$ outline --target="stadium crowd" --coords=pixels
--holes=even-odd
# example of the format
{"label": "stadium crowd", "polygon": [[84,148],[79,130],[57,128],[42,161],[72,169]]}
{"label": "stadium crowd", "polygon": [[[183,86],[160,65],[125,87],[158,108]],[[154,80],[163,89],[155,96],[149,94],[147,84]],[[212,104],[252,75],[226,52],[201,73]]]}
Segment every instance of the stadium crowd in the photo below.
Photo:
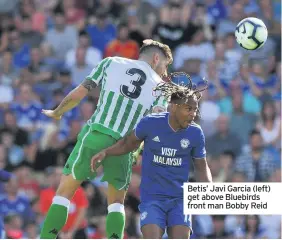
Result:
{"label": "stadium crowd", "polygon": [[[199,121],[205,133],[209,165],[215,182],[281,182],[281,44],[281,1],[277,0],[61,0],[0,0],[0,168],[13,172],[13,177],[6,183],[0,185],[0,215],[5,216],[5,228],[8,238],[37,238],[45,215],[50,205],[61,176],[61,170],[76,141],[77,133],[94,112],[99,94],[99,90],[95,91],[78,107],[69,112],[58,122],[48,119],[41,114],[41,109],[54,109],[67,93],[81,82],[91,71],[102,58],[109,56],[119,56],[137,59],[138,50],[144,39],[152,38],[169,45],[174,52],[174,61],[169,71],[184,71],[190,74],[194,83],[200,85],[203,78],[209,80],[209,88],[204,94],[200,104],[201,117]],[[72,232],[76,238],[105,238],[105,218],[107,210],[106,196],[107,184],[99,181],[103,173],[100,168],[99,177],[93,181],[85,183],[76,193],[71,203],[69,219],[59,238],[70,238]],[[214,216],[202,215],[193,217],[193,238],[281,238],[281,216]],[[254,16],[263,20],[268,27],[269,37],[265,45],[256,51],[246,51],[238,46],[233,33],[238,22],[247,16]],[[125,238],[141,238],[138,207],[139,201],[140,165],[141,157],[135,167],[126,200],[126,229]]]}

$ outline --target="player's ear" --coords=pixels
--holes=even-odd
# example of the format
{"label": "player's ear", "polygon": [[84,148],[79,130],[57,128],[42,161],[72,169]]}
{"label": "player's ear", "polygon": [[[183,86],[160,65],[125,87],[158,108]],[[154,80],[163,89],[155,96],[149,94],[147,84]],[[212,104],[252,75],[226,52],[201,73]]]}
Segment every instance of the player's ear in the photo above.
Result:
{"label": "player's ear", "polygon": [[156,66],[157,66],[158,62],[159,64],[160,59],[160,55],[159,54],[155,52],[154,54],[153,52],[153,65]]}

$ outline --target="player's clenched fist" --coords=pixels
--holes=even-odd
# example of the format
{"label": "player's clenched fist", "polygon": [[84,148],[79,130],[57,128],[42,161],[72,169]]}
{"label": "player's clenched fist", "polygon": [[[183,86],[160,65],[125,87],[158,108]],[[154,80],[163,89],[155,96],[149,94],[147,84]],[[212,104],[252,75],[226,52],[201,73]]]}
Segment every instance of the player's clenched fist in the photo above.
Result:
{"label": "player's clenched fist", "polygon": [[61,119],[61,115],[56,114],[55,111],[51,110],[44,110],[43,108],[42,112],[43,114],[56,120],[60,120]]}
{"label": "player's clenched fist", "polygon": [[106,152],[104,151],[102,151],[92,157],[91,162],[91,171],[94,172],[95,172],[96,168],[96,164],[99,163],[101,163],[104,158],[106,157]]}

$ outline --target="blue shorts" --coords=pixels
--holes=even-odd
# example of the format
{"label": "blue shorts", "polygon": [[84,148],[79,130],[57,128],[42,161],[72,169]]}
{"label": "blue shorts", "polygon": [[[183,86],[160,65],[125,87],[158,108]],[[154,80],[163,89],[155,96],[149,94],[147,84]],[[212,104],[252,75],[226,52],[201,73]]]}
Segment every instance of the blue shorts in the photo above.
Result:
{"label": "blue shorts", "polygon": [[141,227],[148,224],[155,224],[164,230],[168,227],[170,227],[178,225],[182,225],[186,226],[190,228],[192,233],[191,215],[184,215],[183,206],[183,198],[175,198],[173,199],[141,202],[139,206]]}

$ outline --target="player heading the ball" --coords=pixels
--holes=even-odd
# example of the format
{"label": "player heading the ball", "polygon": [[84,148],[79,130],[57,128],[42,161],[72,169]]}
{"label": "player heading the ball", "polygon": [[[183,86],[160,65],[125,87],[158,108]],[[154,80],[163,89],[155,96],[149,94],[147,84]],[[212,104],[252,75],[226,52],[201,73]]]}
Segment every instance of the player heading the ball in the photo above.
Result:
{"label": "player heading the ball", "polygon": [[[93,157],[91,163],[91,168],[94,172],[106,157],[123,155],[130,152],[137,148],[143,140],[144,142],[144,147],[142,163],[142,178],[140,186],[141,203],[139,207],[141,214],[141,230],[145,239],[160,239],[166,230],[170,238],[184,239],[189,237],[191,233],[191,217],[183,214],[183,183],[188,181],[189,177],[189,168],[191,161],[194,161],[197,181],[212,182],[212,177],[206,160],[205,139],[202,128],[193,121],[199,112],[198,103],[201,97],[201,93],[206,87],[202,89],[193,89],[192,83],[190,77],[186,75],[190,82],[187,86],[180,86],[170,82],[161,84],[155,89],[170,100],[169,112],[148,115],[141,120],[130,134],[125,136],[114,145],[102,151]],[[115,160],[113,157],[112,161],[113,165]]]}
{"label": "player heading the ball", "polygon": [[[70,200],[82,182],[87,180],[91,180],[96,177],[96,173],[91,172],[89,167],[92,156],[107,147],[112,145],[128,133],[132,131],[143,116],[150,111],[165,110],[167,105],[162,96],[156,96],[152,94],[152,90],[163,81],[161,77],[166,74],[168,65],[172,63],[173,58],[170,48],[166,45],[156,41],[150,40],[145,40],[143,45],[140,50],[139,60],[134,60],[118,57],[113,57],[105,58],[86,78],[81,84],[67,95],[59,106],[54,110],[43,110],[43,113],[49,117],[59,120],[64,113],[78,105],[83,98],[87,96],[90,91],[98,86],[102,87],[101,88],[98,105],[96,110],[78,135],[77,142],[65,165],[63,172],[63,176],[44,223],[41,233],[40,238],[47,239],[55,239],[63,227],[66,221],[70,204]],[[107,238],[123,238],[125,223],[124,199],[131,179],[131,170],[133,161],[129,153],[116,157],[113,162],[110,158],[104,160],[103,165],[104,173],[102,181],[108,181],[108,187],[107,198],[108,206],[108,213],[106,221],[106,232]],[[74,224],[75,228],[67,234],[70,238],[74,237],[77,230],[76,224]]]}

